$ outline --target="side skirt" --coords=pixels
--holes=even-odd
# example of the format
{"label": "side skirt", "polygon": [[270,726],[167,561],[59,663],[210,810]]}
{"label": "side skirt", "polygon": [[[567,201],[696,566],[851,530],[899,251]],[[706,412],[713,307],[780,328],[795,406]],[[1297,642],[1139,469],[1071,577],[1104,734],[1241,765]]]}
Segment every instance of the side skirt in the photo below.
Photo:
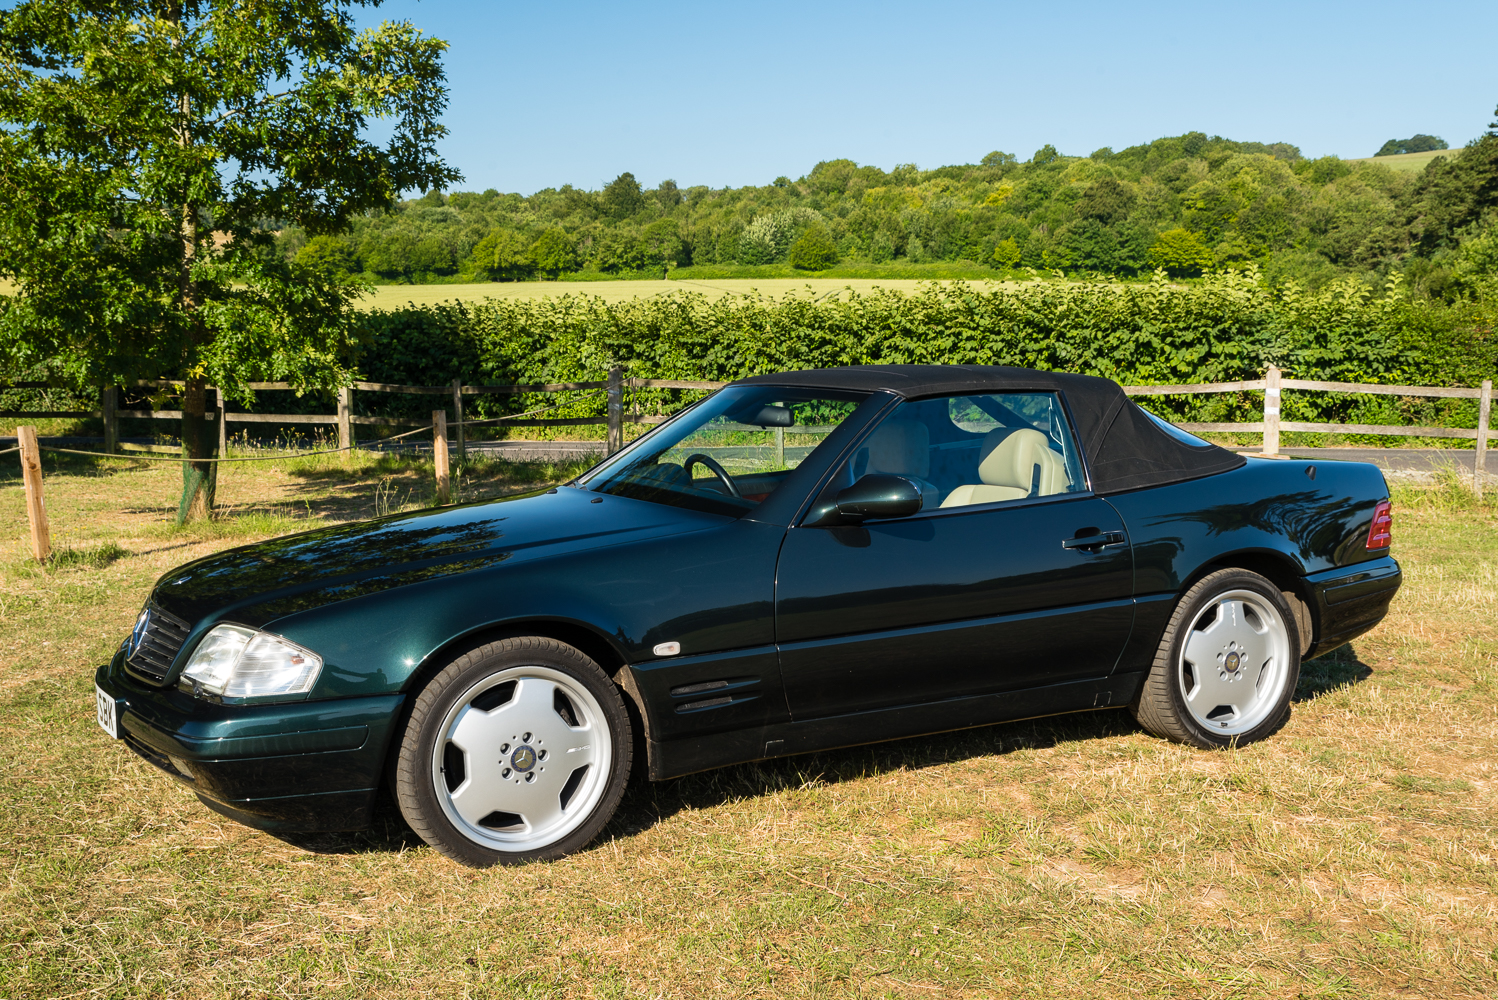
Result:
{"label": "side skirt", "polygon": [[648,743],[649,777],[657,781],[729,765],[1048,716],[1127,705],[1132,701],[1145,677],[1145,671],[1120,673],[1101,678],[799,722],[787,722],[711,735]]}

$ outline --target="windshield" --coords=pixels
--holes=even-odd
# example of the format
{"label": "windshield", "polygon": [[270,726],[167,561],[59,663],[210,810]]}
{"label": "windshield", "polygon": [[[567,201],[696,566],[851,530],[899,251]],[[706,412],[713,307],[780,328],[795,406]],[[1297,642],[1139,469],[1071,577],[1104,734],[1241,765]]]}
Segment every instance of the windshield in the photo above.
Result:
{"label": "windshield", "polygon": [[1194,435],[1165,420],[1146,409],[1139,407],[1152,421],[1178,441],[1193,447],[1204,448],[1213,447],[1212,443]]}
{"label": "windshield", "polygon": [[737,517],[755,508],[867,398],[867,394],[767,386],[737,386],[721,390],[669,424],[647,434],[580,481],[579,486],[592,491]]}

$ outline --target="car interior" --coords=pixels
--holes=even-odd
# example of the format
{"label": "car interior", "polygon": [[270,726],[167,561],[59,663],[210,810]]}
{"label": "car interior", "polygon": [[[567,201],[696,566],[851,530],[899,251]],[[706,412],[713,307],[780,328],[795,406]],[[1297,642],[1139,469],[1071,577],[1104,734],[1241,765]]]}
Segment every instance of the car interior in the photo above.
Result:
{"label": "car interior", "polygon": [[1016,393],[942,398],[905,403],[876,429],[833,479],[821,498],[827,500],[868,473],[900,475],[915,482],[923,496],[923,509],[948,508],[1047,496],[1079,490],[1082,479],[1073,441],[1058,399],[1052,393]]}
{"label": "car interior", "polygon": [[[893,474],[913,481],[921,493],[923,511],[1042,497],[1079,490],[1083,479],[1074,441],[1057,393],[1038,392],[952,396],[904,402],[879,425],[836,473],[819,499],[825,503],[866,474]],[[633,467],[625,477],[642,496],[671,504],[710,499],[726,513],[750,508],[770,495],[831,429],[833,407],[841,417],[850,412],[854,401],[768,399],[758,395],[725,411]]]}

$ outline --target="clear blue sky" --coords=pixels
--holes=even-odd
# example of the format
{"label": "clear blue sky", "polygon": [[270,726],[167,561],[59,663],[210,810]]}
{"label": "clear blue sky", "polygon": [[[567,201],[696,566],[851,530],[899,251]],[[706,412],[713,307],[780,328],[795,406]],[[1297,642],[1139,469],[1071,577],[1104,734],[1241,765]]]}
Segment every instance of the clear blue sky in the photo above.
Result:
{"label": "clear blue sky", "polygon": [[1498,1],[1213,3],[1121,2],[872,2],[634,3],[393,0],[360,20],[406,19],[451,44],[446,64],[451,91],[444,156],[466,176],[454,189],[532,192],[566,183],[594,189],[627,169],[649,187],[668,177],[682,185],[739,186],[804,175],[818,160],[845,157],[883,167],[974,162],[995,148],[1026,158],[1048,141],[1067,155],[1123,147],[1194,129],[1239,140],[1292,142],[1309,155],[1369,156],[1386,140],[1428,132],[1459,146],[1484,131],[1498,102]]}

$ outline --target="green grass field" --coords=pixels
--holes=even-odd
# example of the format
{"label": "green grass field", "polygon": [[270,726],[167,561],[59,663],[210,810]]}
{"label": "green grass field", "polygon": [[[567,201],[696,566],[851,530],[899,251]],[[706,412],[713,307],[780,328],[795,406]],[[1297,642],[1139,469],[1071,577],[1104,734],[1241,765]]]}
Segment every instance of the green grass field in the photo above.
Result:
{"label": "green grass field", "polygon": [[1345,162],[1352,163],[1364,162],[1381,164],[1399,172],[1421,172],[1432,159],[1453,153],[1458,150],[1438,150],[1425,152],[1401,154],[1379,157],[1371,157],[1345,160]]}
{"label": "green grass field", "polygon": [[[416,839],[393,812],[366,834],[275,838],[226,821],[95,727],[91,675],[124,636],[153,580],[176,564],[252,539],[426,501],[431,471],[408,460],[312,458],[223,472],[221,520],[184,531],[171,528],[178,468],[46,458],[48,508],[63,557],[44,571],[25,560],[23,496],[13,459],[0,459],[0,859],[0,996],[146,998],[654,998],[1489,997],[1498,985],[1498,506],[1478,506],[1454,479],[1428,489],[1396,488],[1395,552],[1408,576],[1387,622],[1352,646],[1304,667],[1293,718],[1276,738],[1237,752],[1203,753],[1153,739],[1120,710],[1024,722],[738,767],[631,789],[601,840],[563,862],[481,872],[456,867]],[[546,480],[567,470],[484,466],[463,470],[470,498]]]}

